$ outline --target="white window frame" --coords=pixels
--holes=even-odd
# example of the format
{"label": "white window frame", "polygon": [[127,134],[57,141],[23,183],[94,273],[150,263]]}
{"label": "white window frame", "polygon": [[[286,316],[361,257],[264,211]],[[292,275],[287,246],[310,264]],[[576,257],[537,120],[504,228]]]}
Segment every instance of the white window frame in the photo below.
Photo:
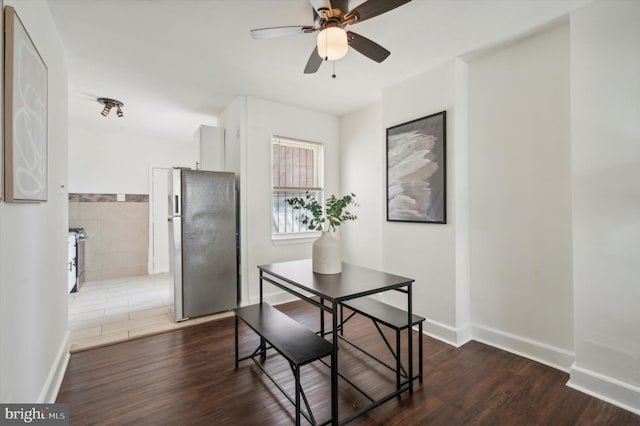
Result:
{"label": "white window frame", "polygon": [[[275,232],[274,225],[276,213],[276,206],[274,202],[275,194],[279,192],[284,194],[298,192],[297,196],[303,196],[308,191],[317,194],[318,199],[324,206],[324,171],[323,156],[324,145],[320,143],[275,135],[272,135],[271,141],[271,228],[272,240],[276,241],[293,240],[298,240],[310,238],[315,238],[320,235],[319,231],[308,230],[305,225],[300,224],[295,218],[297,215],[292,209],[284,214],[288,215],[291,214],[292,223],[296,223],[289,232]],[[315,153],[314,158],[314,179],[317,186],[307,187],[287,187],[283,186],[277,187],[273,186],[274,178],[273,174],[274,166],[274,146],[278,144],[307,149],[313,149]],[[297,194],[292,194],[289,196],[294,196]]]}

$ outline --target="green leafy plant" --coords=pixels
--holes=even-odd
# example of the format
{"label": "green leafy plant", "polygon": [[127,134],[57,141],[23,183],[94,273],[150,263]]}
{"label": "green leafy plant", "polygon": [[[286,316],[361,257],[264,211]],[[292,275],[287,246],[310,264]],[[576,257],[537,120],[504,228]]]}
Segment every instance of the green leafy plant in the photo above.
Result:
{"label": "green leafy plant", "polygon": [[306,192],[305,197],[299,197],[289,198],[285,201],[295,210],[298,211],[297,219],[311,230],[320,231],[333,231],[344,222],[351,220],[356,220],[358,217],[346,209],[350,207],[358,207],[355,199],[356,195],[352,193],[339,198],[333,195],[326,199],[324,212],[321,204],[312,193]]}

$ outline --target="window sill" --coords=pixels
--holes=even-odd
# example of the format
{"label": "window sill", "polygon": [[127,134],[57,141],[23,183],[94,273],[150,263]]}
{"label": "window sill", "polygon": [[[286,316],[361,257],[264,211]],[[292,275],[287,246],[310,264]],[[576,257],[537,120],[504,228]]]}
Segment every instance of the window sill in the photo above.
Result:
{"label": "window sill", "polygon": [[305,244],[311,243],[317,239],[321,234],[320,232],[316,233],[311,233],[303,235],[296,235],[280,236],[276,237],[272,236],[272,244],[277,246],[282,245]]}

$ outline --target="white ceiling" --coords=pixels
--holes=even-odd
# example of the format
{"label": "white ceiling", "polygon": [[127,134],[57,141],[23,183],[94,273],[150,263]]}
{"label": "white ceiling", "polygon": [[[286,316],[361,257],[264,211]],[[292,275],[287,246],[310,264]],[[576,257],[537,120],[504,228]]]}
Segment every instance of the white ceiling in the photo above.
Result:
{"label": "white ceiling", "polygon": [[[457,56],[502,43],[565,15],[590,0],[415,0],[383,15],[350,27],[354,31],[375,41],[392,52],[388,59],[379,65],[351,49],[346,57],[336,62],[336,79],[331,79],[332,63],[324,63],[316,74],[304,75],[303,69],[315,43],[315,34],[307,34],[286,38],[263,40],[253,40],[248,32],[254,28],[290,25],[312,25],[312,8],[306,0],[47,0],[67,53],[69,77],[69,112],[71,127],[115,125],[129,132],[170,139],[189,141],[199,124],[215,123],[215,116],[237,96],[249,95],[341,116],[380,99],[382,89]],[[115,98],[125,103],[123,119],[117,119],[113,113],[106,118],[100,116],[101,107],[96,101],[97,96]],[[351,8],[363,2],[351,0]]]}

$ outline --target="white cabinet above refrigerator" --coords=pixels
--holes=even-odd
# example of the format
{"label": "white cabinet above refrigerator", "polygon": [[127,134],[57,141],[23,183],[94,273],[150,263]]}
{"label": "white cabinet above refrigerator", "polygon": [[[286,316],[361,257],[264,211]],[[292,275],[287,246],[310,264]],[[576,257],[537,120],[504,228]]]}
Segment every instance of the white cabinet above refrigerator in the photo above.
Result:
{"label": "white cabinet above refrigerator", "polygon": [[225,132],[223,128],[213,126],[201,125],[196,132],[194,136],[194,147],[195,169],[209,171],[225,171]]}

